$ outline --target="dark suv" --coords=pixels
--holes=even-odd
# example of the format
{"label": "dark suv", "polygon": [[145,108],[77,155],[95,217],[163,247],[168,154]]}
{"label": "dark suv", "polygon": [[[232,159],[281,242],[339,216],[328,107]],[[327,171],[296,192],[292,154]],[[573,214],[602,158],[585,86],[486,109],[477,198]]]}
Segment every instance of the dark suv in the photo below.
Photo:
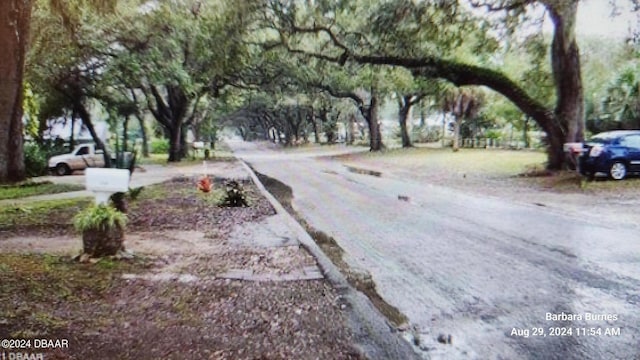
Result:
{"label": "dark suv", "polygon": [[616,180],[621,180],[631,173],[640,173],[640,130],[621,130],[615,131],[605,132],[595,135],[584,144],[584,150],[579,163],[581,173],[592,178],[600,173],[603,173]]}

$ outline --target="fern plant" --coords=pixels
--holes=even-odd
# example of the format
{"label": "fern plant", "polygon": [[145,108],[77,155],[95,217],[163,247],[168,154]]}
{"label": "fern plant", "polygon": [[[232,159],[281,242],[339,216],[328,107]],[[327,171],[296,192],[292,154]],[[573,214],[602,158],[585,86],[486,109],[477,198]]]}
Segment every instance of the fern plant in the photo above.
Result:
{"label": "fern plant", "polygon": [[126,214],[119,211],[113,207],[105,204],[93,205],[78,213],[74,218],[74,225],[77,230],[82,233],[83,247],[84,254],[89,257],[98,257],[115,255],[119,252],[124,250],[124,230],[127,220]]}
{"label": "fern plant", "polygon": [[98,230],[105,231],[115,227],[124,228],[126,224],[127,218],[125,214],[116,210],[114,207],[103,204],[93,205],[78,213],[74,218],[74,226],[78,232],[82,232],[86,230]]}

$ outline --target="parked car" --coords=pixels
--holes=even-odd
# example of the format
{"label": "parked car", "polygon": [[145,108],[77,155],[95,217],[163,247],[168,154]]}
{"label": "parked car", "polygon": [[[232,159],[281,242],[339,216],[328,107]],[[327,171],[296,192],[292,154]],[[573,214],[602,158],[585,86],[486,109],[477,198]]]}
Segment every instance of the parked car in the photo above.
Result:
{"label": "parked car", "polygon": [[83,170],[89,167],[104,167],[104,153],[101,149],[96,149],[95,144],[82,144],[75,147],[71,153],[54,156],[48,160],[48,166],[49,170],[60,176],[70,174],[76,170]]}
{"label": "parked car", "polygon": [[628,174],[635,173],[640,173],[640,130],[621,130],[600,133],[594,136],[585,142],[582,154],[579,159],[579,166],[581,174],[592,177],[603,174],[615,180],[620,180],[625,178]]}

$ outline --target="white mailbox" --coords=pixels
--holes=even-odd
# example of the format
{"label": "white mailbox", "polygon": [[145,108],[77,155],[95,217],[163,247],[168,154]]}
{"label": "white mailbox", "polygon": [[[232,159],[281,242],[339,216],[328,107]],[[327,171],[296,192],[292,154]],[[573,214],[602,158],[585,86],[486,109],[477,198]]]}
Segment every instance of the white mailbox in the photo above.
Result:
{"label": "white mailbox", "polygon": [[129,187],[130,171],[125,169],[99,168],[87,168],[85,172],[85,183],[86,189],[95,193],[96,202],[97,204],[106,203],[111,195],[117,192],[124,192],[128,191]]}
{"label": "white mailbox", "polygon": [[573,142],[571,143],[564,143],[563,145],[563,149],[565,153],[571,153],[573,154],[580,153],[584,152],[583,143],[579,142]]}

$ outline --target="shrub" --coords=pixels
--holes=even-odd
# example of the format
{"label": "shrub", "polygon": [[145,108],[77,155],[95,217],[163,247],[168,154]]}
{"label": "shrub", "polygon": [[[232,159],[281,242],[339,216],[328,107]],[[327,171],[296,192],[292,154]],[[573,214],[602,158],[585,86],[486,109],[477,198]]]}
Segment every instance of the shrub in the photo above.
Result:
{"label": "shrub", "polygon": [[248,204],[243,187],[237,181],[231,180],[226,183],[225,186],[226,195],[222,201],[221,206],[228,207],[237,207],[248,206]]}
{"label": "shrub", "polygon": [[151,153],[156,154],[168,154],[169,150],[169,141],[166,139],[155,139],[151,141],[150,145],[151,149]]}
{"label": "shrub", "polygon": [[65,153],[70,150],[66,148],[62,139],[57,138],[53,140],[46,140],[40,143],[32,141],[25,141],[24,148],[25,168],[28,177],[33,177],[47,175],[48,165],[48,159],[53,156]]}
{"label": "shrub", "polygon": [[501,139],[502,137],[502,135],[500,131],[498,130],[492,129],[485,131],[485,137],[489,139],[496,139],[494,140]]}
{"label": "shrub", "polygon": [[47,174],[47,166],[48,168],[47,159],[48,161],[46,152],[42,150],[40,146],[34,143],[25,143],[24,148],[25,169],[28,177],[33,177],[45,175]]}

